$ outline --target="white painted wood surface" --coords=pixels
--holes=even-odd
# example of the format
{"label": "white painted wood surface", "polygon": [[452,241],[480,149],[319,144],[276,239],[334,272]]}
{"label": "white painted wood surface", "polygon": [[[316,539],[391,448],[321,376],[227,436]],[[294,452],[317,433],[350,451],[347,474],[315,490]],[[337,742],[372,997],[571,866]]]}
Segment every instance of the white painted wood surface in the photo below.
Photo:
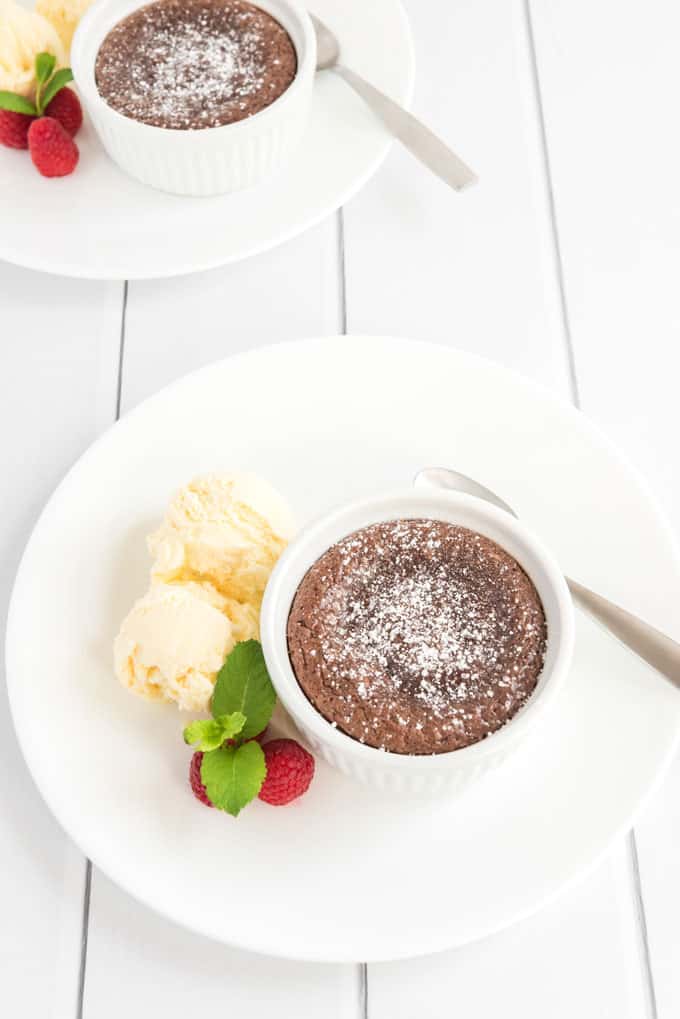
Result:
{"label": "white painted wood surface", "polygon": [[[241,265],[168,282],[130,284],[96,284],[39,276],[0,263],[0,376],[2,380],[0,460],[7,480],[0,538],[0,612],[3,618],[20,551],[44,500],[75,457],[116,417],[174,378],[229,353],[298,336],[350,330],[423,337],[482,353],[541,381],[563,396],[576,397],[645,472],[677,529],[680,524],[680,488],[676,466],[679,313],[675,295],[680,232],[680,150],[676,111],[680,74],[677,52],[680,18],[670,0],[622,5],[582,0],[408,0],[419,68],[414,108],[454,143],[482,177],[477,190],[455,197],[396,148],[378,175],[344,211],[291,243]],[[152,915],[95,872],[86,895],[85,862],[44,809],[19,756],[3,693],[0,699],[0,896],[0,967],[5,1007],[47,1017],[184,1016],[192,1007],[329,1019],[432,1019],[455,1011],[472,1018],[491,1016],[675,1019],[680,1012],[680,864],[680,764],[650,801],[635,831],[588,880],[538,915],[492,939],[432,958],[372,967],[320,967],[269,960],[215,946]]]}

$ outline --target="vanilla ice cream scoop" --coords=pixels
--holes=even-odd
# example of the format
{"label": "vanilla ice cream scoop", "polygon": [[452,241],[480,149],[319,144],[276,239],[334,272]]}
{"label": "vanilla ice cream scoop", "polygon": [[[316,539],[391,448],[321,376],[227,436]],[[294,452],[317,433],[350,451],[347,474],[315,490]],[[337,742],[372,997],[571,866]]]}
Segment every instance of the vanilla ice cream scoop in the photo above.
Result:
{"label": "vanilla ice cream scoop", "polygon": [[0,0],[0,90],[18,93],[32,98],[35,90],[35,58],[39,52],[49,52],[55,56],[59,67],[67,63],[67,52],[56,29],[51,22],[35,11],[30,11],[12,0]]}
{"label": "vanilla ice cream scoop", "polygon": [[194,711],[205,710],[209,702],[217,673],[234,644],[232,626],[228,618],[195,588],[155,583],[141,600],[137,601],[123,623],[114,644],[114,659],[117,676],[128,688],[148,699],[163,701],[176,701],[181,708]]}
{"label": "vanilla ice cream scoop", "polygon": [[213,474],[199,477],[179,491],[171,503],[161,527],[149,539],[149,548],[155,560],[152,570],[152,579],[170,582],[193,580],[208,581],[224,596],[259,606],[270,573],[293,532],[293,523],[289,509],[277,492],[261,479],[249,474]]}

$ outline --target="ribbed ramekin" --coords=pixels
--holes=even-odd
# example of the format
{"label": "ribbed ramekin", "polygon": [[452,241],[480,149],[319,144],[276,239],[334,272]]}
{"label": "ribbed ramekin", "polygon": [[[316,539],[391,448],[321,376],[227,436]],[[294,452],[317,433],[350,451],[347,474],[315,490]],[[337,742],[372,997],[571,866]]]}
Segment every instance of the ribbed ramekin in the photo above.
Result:
{"label": "ribbed ramekin", "polygon": [[279,98],[259,113],[232,124],[197,130],[175,130],[148,125],[122,115],[107,104],[96,87],[95,64],[98,51],[107,33],[121,20],[144,4],[138,0],[99,0],[85,15],[76,32],[71,49],[71,62],[76,86],[97,132],[109,156],[128,174],[151,187],[180,195],[207,196],[241,190],[253,186],[274,172],[285,162],[304,132],[309,114],[316,63],[316,45],[313,27],[306,11],[290,0],[251,0],[259,7],[271,14],[288,32],[296,49],[298,65],[295,79]]}
{"label": "ribbed ramekin", "polygon": [[[431,795],[456,793],[504,761],[526,738],[551,707],[568,672],[573,652],[574,636],[573,604],[563,576],[552,556],[519,521],[487,503],[465,494],[443,491],[409,490],[362,501],[338,509],[307,527],[284,552],[267,585],[261,615],[261,640],[268,669],[280,700],[315,752],[328,762],[359,782],[397,794]],[[407,518],[434,518],[467,527],[486,535],[507,550],[522,566],[535,585],[542,600],[547,622],[547,644],[545,660],[535,691],[518,713],[502,728],[480,742],[455,751],[435,755],[409,756],[382,751],[358,742],[331,725],[310,703],[296,680],[288,654],[286,630],[292,599],[307,570],[332,544],[357,529],[381,521]]]}

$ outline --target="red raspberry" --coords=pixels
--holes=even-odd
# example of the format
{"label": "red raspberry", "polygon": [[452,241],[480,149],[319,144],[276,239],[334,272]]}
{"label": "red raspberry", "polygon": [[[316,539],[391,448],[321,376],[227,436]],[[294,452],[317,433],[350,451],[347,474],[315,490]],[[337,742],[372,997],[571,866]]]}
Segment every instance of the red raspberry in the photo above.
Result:
{"label": "red raspberry", "polygon": [[202,780],[201,773],[201,765],[203,758],[203,752],[197,751],[192,756],[189,773],[189,780],[193,793],[200,802],[209,807],[213,807],[212,803],[208,797],[207,792]]}
{"label": "red raspberry", "polygon": [[18,113],[0,108],[0,143],[8,147],[18,149],[28,149],[28,131],[35,118],[27,114]]}
{"label": "red raspberry", "polygon": [[284,805],[304,794],[312,781],[315,765],[314,759],[299,743],[291,739],[275,739],[263,745],[267,769],[267,773],[258,797],[271,805]]}
{"label": "red raspberry", "polygon": [[68,88],[62,88],[54,97],[47,106],[45,110],[45,115],[58,120],[71,137],[75,136],[82,125],[83,115],[80,102],[75,92]]}
{"label": "red raspberry", "polygon": [[41,117],[31,124],[28,133],[28,144],[33,163],[41,174],[46,177],[59,177],[68,175],[75,169],[79,158],[78,148],[68,133],[56,119],[49,117]]}

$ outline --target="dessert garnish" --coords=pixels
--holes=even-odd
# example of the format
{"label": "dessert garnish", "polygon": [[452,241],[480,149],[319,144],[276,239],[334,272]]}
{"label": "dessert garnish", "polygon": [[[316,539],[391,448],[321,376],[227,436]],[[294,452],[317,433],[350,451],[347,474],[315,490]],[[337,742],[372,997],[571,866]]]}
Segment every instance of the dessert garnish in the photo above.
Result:
{"label": "dessert garnish", "polygon": [[263,745],[266,768],[266,777],[258,795],[261,800],[273,806],[285,805],[300,797],[307,791],[314,775],[315,765],[313,756],[295,740],[286,738],[272,740]]}
{"label": "dessert garnish", "polygon": [[347,536],[328,549],[304,576],[293,601],[287,627],[289,655],[298,683],[311,703],[330,723],[358,741],[397,754],[429,754],[453,751],[485,738],[512,719],[533,692],[543,666],[546,643],[546,620],[538,592],[518,561],[485,535],[438,519],[403,519],[370,525]]}
{"label": "dessert garnish", "polygon": [[50,178],[68,176],[75,168],[79,159],[79,151],[73,139],[57,119],[50,117],[42,117],[33,121],[28,130],[28,145],[32,161],[42,176]]}
{"label": "dessert garnish", "polygon": [[70,68],[56,69],[56,57],[52,53],[41,52],[35,58],[35,95],[32,99],[14,92],[0,91],[0,143],[12,148],[29,149],[33,163],[43,176],[55,177],[69,175],[78,163],[79,153],[73,138],[82,124],[82,111],[76,94],[65,86],[73,79]]}
{"label": "dessert garnish", "polygon": [[257,796],[274,806],[289,803],[307,790],[314,772],[314,759],[294,740],[273,740],[260,746],[258,739],[269,723],[276,701],[276,695],[269,677],[259,641],[251,640],[239,644],[231,651],[218,675],[211,703],[212,718],[192,722],[183,731],[186,744],[198,746],[190,764],[190,783],[196,797],[207,806],[213,806],[235,816]]}
{"label": "dessert garnish", "polygon": [[28,131],[35,117],[31,115],[4,109],[0,106],[0,143],[6,147],[17,149],[28,149]]}
{"label": "dessert garnish", "polygon": [[231,651],[218,675],[211,703],[212,719],[194,721],[184,729],[184,742],[195,746],[202,755],[200,763],[200,775],[206,797],[212,805],[234,816],[258,795],[266,775],[265,754],[255,738],[268,724],[276,702],[276,695],[268,674],[259,642],[252,640],[239,644]]}

